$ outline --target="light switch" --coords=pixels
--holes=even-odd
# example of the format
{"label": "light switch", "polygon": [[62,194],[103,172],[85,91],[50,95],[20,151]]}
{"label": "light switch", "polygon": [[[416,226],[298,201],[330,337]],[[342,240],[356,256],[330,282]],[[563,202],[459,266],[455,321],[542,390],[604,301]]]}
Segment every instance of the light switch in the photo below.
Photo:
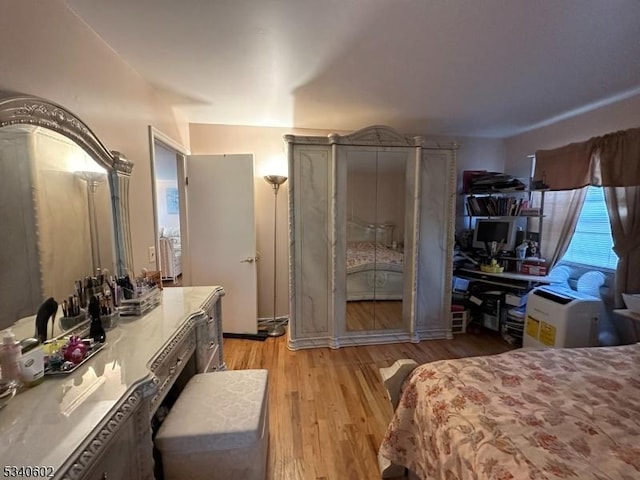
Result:
{"label": "light switch", "polygon": [[152,246],[148,247],[148,258],[150,263],[152,263],[156,261],[156,253],[155,246]]}

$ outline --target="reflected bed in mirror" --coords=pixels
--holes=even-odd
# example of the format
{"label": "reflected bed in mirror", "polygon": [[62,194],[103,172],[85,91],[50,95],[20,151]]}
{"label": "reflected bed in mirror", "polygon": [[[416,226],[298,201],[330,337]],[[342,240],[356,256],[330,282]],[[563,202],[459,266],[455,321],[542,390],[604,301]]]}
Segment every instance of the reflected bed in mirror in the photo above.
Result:
{"label": "reflected bed in mirror", "polygon": [[402,300],[403,294],[403,286],[404,255],[396,240],[392,240],[394,225],[390,224],[364,224],[349,220],[347,229],[348,233],[347,248],[347,301],[372,300]]}
{"label": "reflected bed in mirror", "polygon": [[401,329],[403,324],[403,300],[405,285],[403,244],[404,244],[406,151],[392,152],[382,148],[362,148],[354,147],[347,154],[347,192],[346,299],[346,330],[352,331]]}
{"label": "reflected bed in mirror", "polygon": [[[46,298],[53,297],[59,304],[73,292],[74,281],[95,274],[97,268],[109,270],[114,275],[131,269],[130,236],[128,222],[128,179],[133,165],[116,152],[109,152],[82,121],[62,107],[37,97],[0,92],[0,221],[2,225],[0,260],[3,267],[0,274],[0,299],[4,308],[0,321],[0,329],[7,328],[19,319],[32,316]],[[63,314],[60,310],[55,319]]]}

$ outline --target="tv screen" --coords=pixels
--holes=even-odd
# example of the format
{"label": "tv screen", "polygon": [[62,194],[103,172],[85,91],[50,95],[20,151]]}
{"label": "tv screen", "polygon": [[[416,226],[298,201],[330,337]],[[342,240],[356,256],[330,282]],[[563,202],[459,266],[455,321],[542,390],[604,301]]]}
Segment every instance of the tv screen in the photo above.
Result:
{"label": "tv screen", "polygon": [[502,250],[513,250],[515,247],[515,228],[513,220],[483,219],[477,219],[475,227],[473,241],[473,247],[483,249],[492,242],[503,243]]}

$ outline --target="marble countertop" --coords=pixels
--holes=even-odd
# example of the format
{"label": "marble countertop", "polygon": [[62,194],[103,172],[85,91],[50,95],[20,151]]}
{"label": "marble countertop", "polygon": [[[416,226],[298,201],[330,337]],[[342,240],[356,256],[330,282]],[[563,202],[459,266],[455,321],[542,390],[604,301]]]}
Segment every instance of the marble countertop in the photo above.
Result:
{"label": "marble countertop", "polygon": [[[158,352],[172,337],[181,325],[201,309],[204,302],[217,291],[223,292],[221,287],[172,287],[163,290],[163,303],[142,317],[121,317],[117,327],[107,331],[107,345],[98,353],[75,371],[67,375],[46,376],[42,383],[32,388],[19,392],[6,407],[0,410],[1,465],[52,466],[55,472],[116,404],[129,392],[150,376],[148,365]],[[26,319],[15,324],[12,328],[18,339],[32,336],[34,328],[33,319]]]}

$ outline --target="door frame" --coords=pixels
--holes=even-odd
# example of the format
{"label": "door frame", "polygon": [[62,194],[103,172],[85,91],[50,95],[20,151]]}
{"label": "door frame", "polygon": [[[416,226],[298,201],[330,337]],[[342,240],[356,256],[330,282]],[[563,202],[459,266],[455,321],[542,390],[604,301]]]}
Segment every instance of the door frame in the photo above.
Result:
{"label": "door frame", "polygon": [[151,191],[153,215],[155,256],[156,260],[155,265],[156,270],[160,270],[159,224],[158,215],[156,181],[156,159],[155,148],[156,144],[176,153],[178,191],[180,200],[179,205],[180,229],[181,241],[182,249],[183,285],[190,285],[190,273],[187,266],[189,257],[188,252],[188,230],[186,221],[185,180],[186,175],[185,168],[186,156],[191,154],[190,150],[155,127],[149,124],[148,129],[149,135]]}

